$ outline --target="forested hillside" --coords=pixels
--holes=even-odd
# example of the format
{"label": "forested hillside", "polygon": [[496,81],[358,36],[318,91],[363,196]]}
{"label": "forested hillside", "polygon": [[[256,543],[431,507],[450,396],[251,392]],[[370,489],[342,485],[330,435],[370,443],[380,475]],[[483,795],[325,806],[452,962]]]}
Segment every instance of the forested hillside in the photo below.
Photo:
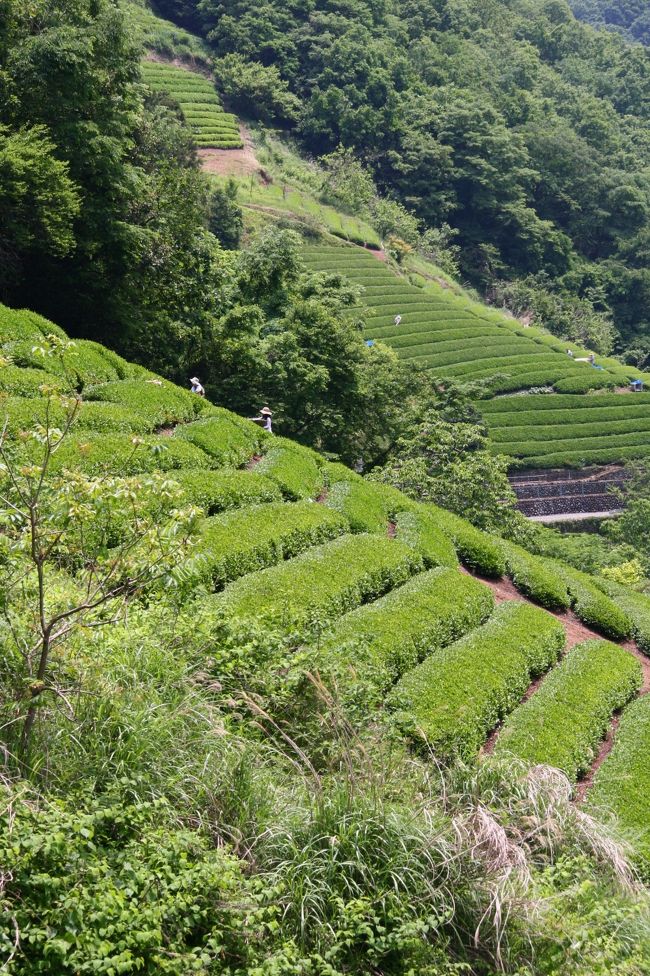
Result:
{"label": "forested hillside", "polygon": [[647,237],[649,205],[647,56],[640,48],[630,49],[618,38],[579,25],[566,2],[435,0],[420,2],[289,3],[205,0],[195,3],[162,0],[160,10],[202,32],[221,59],[221,78],[235,104],[246,97],[246,87],[266,77],[267,89],[283,86],[300,101],[275,114],[279,121],[293,123],[306,149],[318,156],[342,144],[353,149],[372,171],[383,190],[395,196],[431,227],[448,221],[458,230],[463,274],[484,287],[501,278],[524,280],[530,290],[542,288],[585,300],[599,311],[611,311],[627,342],[645,336],[648,325]]}
{"label": "forested hillside", "polygon": [[598,28],[605,28],[615,31],[630,40],[641,42],[646,45],[650,43],[650,9],[646,0],[571,0],[572,9],[577,17]]}

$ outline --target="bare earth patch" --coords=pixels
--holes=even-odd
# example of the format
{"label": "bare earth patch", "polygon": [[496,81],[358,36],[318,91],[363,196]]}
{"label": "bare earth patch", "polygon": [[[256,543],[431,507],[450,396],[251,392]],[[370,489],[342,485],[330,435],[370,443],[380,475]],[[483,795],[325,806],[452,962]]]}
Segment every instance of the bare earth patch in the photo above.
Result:
{"label": "bare earth patch", "polygon": [[206,148],[197,150],[201,166],[204,171],[211,174],[225,176],[243,177],[258,174],[263,170],[256,157],[254,147],[249,133],[245,126],[241,125],[240,131],[244,147],[240,149],[226,149]]}

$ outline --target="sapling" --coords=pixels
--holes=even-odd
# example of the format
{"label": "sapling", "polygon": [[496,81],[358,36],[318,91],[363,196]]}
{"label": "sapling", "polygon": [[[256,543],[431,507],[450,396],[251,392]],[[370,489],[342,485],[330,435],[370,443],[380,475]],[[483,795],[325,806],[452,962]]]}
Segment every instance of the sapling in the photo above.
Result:
{"label": "sapling", "polygon": [[[82,628],[105,626],[116,620],[129,603],[167,576],[185,551],[200,515],[199,508],[177,509],[177,501],[183,494],[179,486],[159,475],[126,480],[109,474],[90,477],[76,470],[57,471],[53,460],[76,426],[81,400],[44,387],[41,391],[46,399],[45,419],[11,440],[7,424],[0,428],[0,535],[5,543],[0,568],[0,611],[7,639],[7,653],[17,660],[13,713],[5,719],[5,727],[18,727],[17,752],[22,770],[29,769],[32,733],[39,708],[51,696],[64,703],[68,716],[75,716],[62,680],[67,665],[62,650]],[[133,453],[148,449],[139,438],[133,437]],[[64,420],[58,427],[51,423],[52,414],[60,418],[62,408]]]}

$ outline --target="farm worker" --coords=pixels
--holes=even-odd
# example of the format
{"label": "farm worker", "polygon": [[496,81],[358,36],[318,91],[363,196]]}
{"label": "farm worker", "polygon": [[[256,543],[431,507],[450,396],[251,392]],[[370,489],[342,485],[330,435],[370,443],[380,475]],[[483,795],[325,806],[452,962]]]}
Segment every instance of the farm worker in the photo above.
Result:
{"label": "farm worker", "polygon": [[251,418],[253,422],[260,424],[267,433],[272,433],[272,412],[267,405],[260,410],[259,416],[255,418]]}
{"label": "farm worker", "polygon": [[191,392],[197,394],[202,397],[205,397],[205,391],[198,378],[194,377],[190,378],[191,388]]}
{"label": "farm worker", "polygon": [[571,349],[568,348],[567,351],[567,355],[571,358],[575,357]]}
{"label": "farm worker", "polygon": [[588,362],[592,365],[596,364],[595,363],[595,354],[591,353],[590,353],[588,357]]}
{"label": "farm worker", "polygon": [[394,322],[395,326],[399,326],[402,320],[402,316],[399,314],[395,316]]}

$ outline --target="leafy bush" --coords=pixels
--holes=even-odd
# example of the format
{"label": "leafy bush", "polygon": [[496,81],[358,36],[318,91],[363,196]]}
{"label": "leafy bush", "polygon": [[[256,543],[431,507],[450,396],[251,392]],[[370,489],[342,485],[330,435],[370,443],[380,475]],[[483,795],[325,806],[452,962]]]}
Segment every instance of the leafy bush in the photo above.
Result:
{"label": "leafy bush", "polygon": [[623,713],[616,735],[612,751],[596,774],[593,786],[588,795],[589,810],[597,815],[615,815],[619,826],[634,845],[642,860],[642,872],[646,881],[650,881],[650,766],[647,759],[650,754],[650,697],[646,696],[630,704]]}
{"label": "leafy bush", "polygon": [[322,544],[346,532],[348,527],[345,520],[321,506],[308,502],[289,504],[278,502],[238,510],[208,519],[202,527],[197,544],[200,549],[189,570],[192,577],[210,580],[216,588],[220,588],[228,582],[291,558],[313,546]]}
{"label": "leafy bush", "polygon": [[452,567],[458,567],[458,558],[455,549],[448,536],[440,529],[434,514],[423,509],[415,511],[407,511],[399,513],[396,518],[396,539],[416,549],[422,557],[427,567],[443,566]]}
{"label": "leafy bush", "polygon": [[206,409],[205,402],[199,397],[184,390],[167,381],[156,378],[144,379],[125,380],[93,386],[84,391],[84,399],[121,404],[140,413],[154,428],[177,423],[185,423],[194,419],[201,410]]}
{"label": "leafy bush", "polygon": [[505,551],[508,574],[519,591],[525,596],[530,598],[550,610],[566,610],[571,605],[571,601],[566,584],[563,580],[546,561],[532,555],[518,546],[510,544],[505,544]]}
{"label": "leafy bush", "polygon": [[626,586],[602,579],[598,579],[594,582],[609,598],[613,600],[620,609],[630,620],[634,637],[641,650],[650,655],[650,598],[644,594],[636,592]]}
{"label": "leafy bush", "polygon": [[101,432],[131,432],[137,434],[143,434],[152,432],[152,424],[138,412],[126,406],[98,401],[83,401],[80,407],[75,426],[80,430],[85,430]]}
{"label": "leafy bush", "polygon": [[180,438],[199,447],[214,459],[215,466],[239,466],[249,461],[258,449],[260,442],[260,430],[251,422],[247,421],[228,411],[220,408],[211,408],[206,418],[178,428],[174,439]]}
{"label": "leafy bush", "polygon": [[274,480],[278,484],[286,498],[296,500],[318,497],[324,486],[324,476],[319,463],[320,459],[314,452],[287,441],[288,447],[276,443],[271,445],[264,457],[254,470]]}
{"label": "leafy bush", "polygon": [[565,642],[565,633],[562,624],[544,611],[528,604],[507,602],[500,605],[487,623],[449,647],[429,658],[402,679],[391,697],[392,705],[399,709],[397,722],[414,737],[423,738],[436,756],[447,759],[457,756],[473,760],[489,732],[518,704],[534,676],[542,674],[557,660]]}
{"label": "leafy bush", "polygon": [[353,532],[387,532],[389,519],[395,516],[398,511],[415,509],[416,504],[405,495],[390,486],[372,482],[354,476],[350,471],[351,480],[342,480],[335,482],[329,490],[325,503],[329,507],[341,512],[349,522]]}
{"label": "leafy bush", "polygon": [[554,560],[545,560],[546,564],[562,578],[570,593],[575,613],[584,624],[597,630],[605,636],[615,640],[622,640],[630,636],[632,629],[632,624],[626,613],[596,585],[592,577],[576,569]]}
{"label": "leafy bush", "polygon": [[[11,797],[7,788],[0,790],[0,802],[13,813],[0,832],[0,859],[11,883],[3,890],[3,908],[20,935],[20,948],[10,968],[18,976],[46,973],[68,974],[85,972],[180,976],[220,966],[223,953],[246,952],[239,904],[244,883],[239,863],[197,832],[172,826],[174,815],[164,802],[125,805],[122,800],[92,799],[79,810],[77,803],[35,801],[24,788]],[[4,950],[10,951],[14,936],[13,926],[5,928]]]}
{"label": "leafy bush", "polygon": [[497,742],[496,751],[511,753],[533,764],[547,764],[561,768],[573,781],[588,770],[595,757],[599,743],[607,731],[613,712],[621,708],[636,694],[642,683],[641,666],[634,656],[619,646],[603,641],[592,640],[576,646],[558,667],[550,673],[535,694],[515,711],[506,722]]}
{"label": "leafy bush", "polygon": [[252,619],[257,617],[286,631],[296,628],[304,629],[314,618],[330,619],[379,596],[402,583],[423,568],[419,557],[408,547],[379,535],[347,536],[305,553],[293,560],[230,584],[222,595],[214,598],[216,605],[235,617]]}
{"label": "leafy bush", "polygon": [[240,508],[249,505],[280,501],[282,496],[279,488],[275,482],[255,472],[241,471],[183,470],[174,474],[174,479],[181,486],[188,501],[204,510],[210,516],[226,510]]}
{"label": "leafy bush", "polygon": [[[209,464],[209,458],[200,449],[180,440],[152,435],[141,437],[118,433],[106,434],[93,431],[74,431],[61,445],[52,457],[51,470],[57,473],[65,469],[79,470],[89,475],[108,473],[125,476],[158,470],[167,471],[183,468],[206,468]],[[26,459],[40,456],[40,450],[32,442],[23,448]]]}
{"label": "leafy bush", "polygon": [[339,682],[372,682],[380,696],[403,674],[425,657],[462,636],[482,623],[493,610],[494,600],[490,590],[483,584],[450,568],[438,568],[420,575],[373,603],[353,611],[340,619],[316,654],[318,666],[325,671],[334,667],[339,676]]}
{"label": "leafy bush", "polygon": [[2,365],[0,369],[0,390],[17,397],[41,397],[41,386],[55,387],[60,390],[67,392],[71,391],[71,383],[62,377],[38,368],[22,368],[12,365]]}
{"label": "leafy bush", "polygon": [[502,578],[506,571],[506,561],[502,540],[476,528],[470,523],[432,504],[426,506],[428,511],[432,512],[437,525],[452,541],[463,564],[472,570],[490,578]]}
{"label": "leafy bush", "polygon": [[48,335],[53,334],[65,339],[65,334],[61,328],[33,311],[13,309],[0,304],[0,345],[11,342],[23,341],[40,342]]}
{"label": "leafy bush", "polygon": [[[4,425],[6,419],[8,436],[12,437],[21,431],[32,430],[36,423],[53,427],[61,427],[67,416],[67,411],[57,399],[8,397],[0,402],[0,430]],[[147,433],[150,428],[143,418],[127,408],[117,405],[94,402],[80,403],[75,423],[76,430],[91,430],[99,432],[118,432]]]}

